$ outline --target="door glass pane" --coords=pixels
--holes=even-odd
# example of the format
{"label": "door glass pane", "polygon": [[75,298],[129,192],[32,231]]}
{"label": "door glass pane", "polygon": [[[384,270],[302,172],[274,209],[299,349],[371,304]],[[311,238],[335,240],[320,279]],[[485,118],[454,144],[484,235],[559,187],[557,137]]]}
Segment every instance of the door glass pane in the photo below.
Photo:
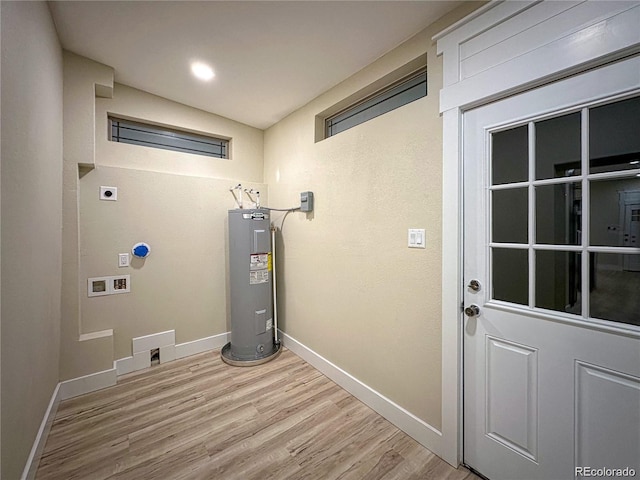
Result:
{"label": "door glass pane", "polygon": [[625,100],[589,109],[589,143],[590,173],[635,169],[640,167],[640,96]]}
{"label": "door glass pane", "polygon": [[572,114],[566,115],[535,123],[536,167],[536,180],[544,179],[580,175],[581,171],[581,116],[580,111]]}
{"label": "door glass pane", "polygon": [[493,201],[492,208],[492,241],[503,243],[528,243],[528,188],[517,188],[513,189],[493,191],[492,197]]}
{"label": "door glass pane", "polygon": [[[589,122],[583,122],[584,110],[536,122],[530,139],[528,124],[492,134],[491,183],[494,187],[490,188],[491,230],[491,291],[492,299],[549,310],[595,318],[640,325],[640,96],[587,109]],[[614,175],[601,175],[597,178],[582,176],[582,156],[588,148],[589,175],[606,172],[621,172]],[[602,247],[600,252],[567,251],[568,246],[581,246],[587,234],[582,225],[588,226],[588,243],[585,247]],[[532,215],[535,225],[533,250],[498,244],[528,245],[530,240],[528,225]],[[541,184],[528,185],[530,171]],[[589,268],[583,272],[581,258],[587,255]],[[532,139],[536,158],[529,158],[529,144]],[[535,283],[532,289],[529,283],[530,260]],[[534,204],[529,203],[530,188],[534,189]],[[563,183],[550,184],[547,180],[554,179]],[[589,312],[583,311],[582,304],[589,305]],[[616,253],[608,253],[606,247],[616,249]],[[534,298],[529,298],[530,289],[535,292]],[[582,201],[583,196],[589,199],[588,204]]]}
{"label": "door glass pane", "polygon": [[638,247],[637,224],[633,222],[633,205],[640,205],[640,177],[634,177],[612,180],[594,181],[590,182],[590,244],[596,246],[619,246]]}
{"label": "door glass pane", "polygon": [[596,253],[591,264],[591,282],[590,313],[591,317],[636,325],[640,325],[640,255],[607,254]]}
{"label": "door glass pane", "polygon": [[493,299],[526,305],[528,305],[528,250],[497,248],[492,248],[493,294]]}
{"label": "door glass pane", "polygon": [[581,183],[568,183],[563,184],[539,186],[535,188],[536,196],[536,243],[543,244],[576,245],[581,244]]}
{"label": "door glass pane", "polygon": [[492,134],[492,185],[526,181],[528,180],[528,125]]}
{"label": "door glass pane", "polygon": [[535,307],[577,314],[581,314],[581,302],[579,294],[581,287],[581,254],[577,252],[549,251],[536,251],[536,294]]}

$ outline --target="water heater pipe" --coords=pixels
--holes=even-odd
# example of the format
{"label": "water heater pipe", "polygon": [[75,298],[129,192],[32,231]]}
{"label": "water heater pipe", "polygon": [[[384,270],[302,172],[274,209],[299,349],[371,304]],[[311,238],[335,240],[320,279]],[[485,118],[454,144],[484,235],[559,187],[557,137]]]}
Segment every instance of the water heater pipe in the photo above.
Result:
{"label": "water heater pipe", "polygon": [[[242,209],[243,207],[242,188],[241,184],[236,185],[238,186],[232,187],[229,190],[232,194],[236,203],[238,206],[238,208]],[[239,200],[235,193],[234,190],[239,190],[240,192],[240,197]]]}
{"label": "water heater pipe", "polygon": [[[245,187],[244,191],[247,195],[249,199],[252,203],[254,203],[256,209],[260,209],[261,208],[260,201],[260,193],[259,191],[255,191],[252,189],[246,189]],[[251,196],[253,194],[257,195],[256,196],[256,200]]]}
{"label": "water heater pipe", "polygon": [[279,343],[278,335],[277,310],[277,298],[276,275],[276,227],[271,225],[272,247],[272,275],[273,297],[273,310],[274,328],[275,342],[277,346]]}

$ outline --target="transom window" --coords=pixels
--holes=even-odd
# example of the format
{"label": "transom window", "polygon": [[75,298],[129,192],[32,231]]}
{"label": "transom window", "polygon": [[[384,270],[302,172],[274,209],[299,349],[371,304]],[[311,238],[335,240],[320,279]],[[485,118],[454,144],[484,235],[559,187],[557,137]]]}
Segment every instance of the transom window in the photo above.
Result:
{"label": "transom window", "polygon": [[109,117],[110,129],[110,140],[112,141],[181,152],[226,159],[229,158],[229,140],[153,125],[111,117]]}
{"label": "transom window", "polygon": [[489,195],[491,221],[490,244],[492,280],[492,299],[541,309],[618,322],[640,325],[640,162],[640,96],[593,107],[491,133],[491,166]]}
{"label": "transom window", "polygon": [[427,95],[427,77],[426,67],[389,86],[384,90],[364,99],[325,119],[325,137],[329,137],[372,119],[376,117],[419,99]]}

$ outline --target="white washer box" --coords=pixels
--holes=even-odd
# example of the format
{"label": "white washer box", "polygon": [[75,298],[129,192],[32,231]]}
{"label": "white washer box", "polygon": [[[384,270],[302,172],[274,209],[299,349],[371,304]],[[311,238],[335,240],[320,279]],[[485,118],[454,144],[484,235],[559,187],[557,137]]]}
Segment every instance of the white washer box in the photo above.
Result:
{"label": "white washer box", "polygon": [[130,275],[121,275],[117,276],[94,277],[88,279],[87,287],[88,297],[102,296],[116,294],[129,293],[131,285]]}

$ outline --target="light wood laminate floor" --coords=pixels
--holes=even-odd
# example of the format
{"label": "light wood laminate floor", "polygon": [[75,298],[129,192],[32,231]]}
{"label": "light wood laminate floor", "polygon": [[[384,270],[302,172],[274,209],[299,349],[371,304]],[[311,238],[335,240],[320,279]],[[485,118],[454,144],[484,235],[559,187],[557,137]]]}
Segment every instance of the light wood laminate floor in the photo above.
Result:
{"label": "light wood laminate floor", "polygon": [[276,360],[254,367],[231,367],[222,362],[218,352],[209,352],[178,360],[120,377],[116,386],[60,402],[35,479],[104,479],[109,478],[142,480],[205,479],[316,479],[320,480],[339,479],[478,479],[466,469],[454,469],[291,352],[284,350]]}

